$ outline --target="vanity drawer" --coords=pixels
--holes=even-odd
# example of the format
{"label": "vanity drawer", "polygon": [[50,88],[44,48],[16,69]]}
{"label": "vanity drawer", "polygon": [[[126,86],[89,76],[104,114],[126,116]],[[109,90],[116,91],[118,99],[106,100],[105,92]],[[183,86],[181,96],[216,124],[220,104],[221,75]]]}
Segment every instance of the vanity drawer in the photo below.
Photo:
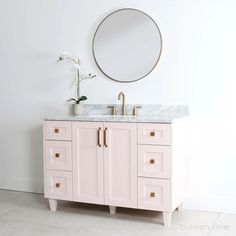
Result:
{"label": "vanity drawer", "polygon": [[46,173],[46,190],[45,197],[54,199],[65,200],[72,200],[72,172],[63,171],[47,170]]}
{"label": "vanity drawer", "polygon": [[170,182],[171,181],[162,179],[142,178],[138,178],[138,208],[143,209],[147,209],[161,211],[168,211],[170,208]]}
{"label": "vanity drawer", "polygon": [[45,122],[44,131],[44,138],[50,140],[71,140],[71,122],[67,121],[47,121]]}
{"label": "vanity drawer", "polygon": [[141,144],[163,145],[171,145],[171,141],[170,130],[171,128],[169,124],[140,124],[142,123],[138,124],[138,143]]}
{"label": "vanity drawer", "polygon": [[142,177],[166,178],[170,178],[171,170],[170,160],[171,158],[171,147],[169,146],[163,146],[139,145],[138,150],[138,175]]}
{"label": "vanity drawer", "polygon": [[72,155],[71,146],[72,146],[71,142],[67,141],[45,141],[45,159],[46,167],[47,169],[62,170],[72,171]]}

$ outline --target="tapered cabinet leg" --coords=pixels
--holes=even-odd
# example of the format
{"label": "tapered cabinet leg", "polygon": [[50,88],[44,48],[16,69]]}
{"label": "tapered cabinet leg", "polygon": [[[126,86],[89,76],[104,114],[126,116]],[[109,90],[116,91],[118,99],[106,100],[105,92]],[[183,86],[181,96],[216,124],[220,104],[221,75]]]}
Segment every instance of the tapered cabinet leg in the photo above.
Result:
{"label": "tapered cabinet leg", "polygon": [[51,199],[49,199],[49,204],[51,212],[52,211],[56,211],[57,209],[57,200]]}
{"label": "tapered cabinet leg", "polygon": [[116,207],[114,206],[109,206],[110,214],[116,214]]}
{"label": "tapered cabinet leg", "polygon": [[183,212],[183,203],[182,203],[177,207],[177,211],[181,212],[182,210]]}
{"label": "tapered cabinet leg", "polygon": [[171,221],[172,212],[163,212],[163,220],[164,226],[169,226]]}

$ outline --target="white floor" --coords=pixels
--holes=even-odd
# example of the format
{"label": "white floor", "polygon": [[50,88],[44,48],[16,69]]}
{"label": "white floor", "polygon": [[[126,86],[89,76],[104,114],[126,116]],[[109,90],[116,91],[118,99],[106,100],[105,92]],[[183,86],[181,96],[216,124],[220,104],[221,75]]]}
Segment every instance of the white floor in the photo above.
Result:
{"label": "white floor", "polygon": [[169,228],[162,225],[162,214],[158,212],[152,212],[148,211],[119,208],[116,215],[110,215],[107,206],[101,206],[85,204],[60,202],[59,207],[57,212],[50,212],[48,208],[48,202],[39,194],[35,194],[0,190],[0,235],[3,236],[57,236],[132,236],[159,236],[168,235],[179,236],[186,235],[190,236],[194,235],[227,236],[236,236],[236,215],[229,215],[217,213],[212,213],[192,211],[174,212],[172,219],[172,224]]}

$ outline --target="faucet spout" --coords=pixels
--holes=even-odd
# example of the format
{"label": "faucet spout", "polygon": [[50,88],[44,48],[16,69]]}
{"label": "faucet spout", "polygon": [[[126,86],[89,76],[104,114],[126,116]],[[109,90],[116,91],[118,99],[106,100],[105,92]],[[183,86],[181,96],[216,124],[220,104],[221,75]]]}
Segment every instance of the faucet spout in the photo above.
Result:
{"label": "faucet spout", "polygon": [[125,98],[125,94],[122,92],[120,92],[118,96],[118,100],[121,100],[122,97],[122,115],[126,115],[126,111]]}

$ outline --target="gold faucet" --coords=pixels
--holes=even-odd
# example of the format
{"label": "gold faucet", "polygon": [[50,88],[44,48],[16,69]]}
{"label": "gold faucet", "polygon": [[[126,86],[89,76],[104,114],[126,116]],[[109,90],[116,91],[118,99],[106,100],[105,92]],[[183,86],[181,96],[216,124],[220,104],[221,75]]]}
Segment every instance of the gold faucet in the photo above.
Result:
{"label": "gold faucet", "polygon": [[125,98],[125,94],[122,92],[120,92],[118,96],[118,100],[121,100],[121,96],[122,98],[122,115],[126,115],[126,111]]}

